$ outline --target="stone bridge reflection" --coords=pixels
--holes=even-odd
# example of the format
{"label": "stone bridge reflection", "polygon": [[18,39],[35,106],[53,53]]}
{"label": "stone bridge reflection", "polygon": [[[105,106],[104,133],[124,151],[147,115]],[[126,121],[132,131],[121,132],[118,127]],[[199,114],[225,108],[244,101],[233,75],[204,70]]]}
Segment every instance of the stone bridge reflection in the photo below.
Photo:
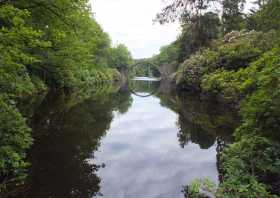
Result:
{"label": "stone bridge reflection", "polygon": [[130,93],[139,97],[147,98],[148,97],[155,95],[159,92],[160,83],[160,79],[156,78],[138,77],[136,77],[133,81],[129,82],[129,89]]}

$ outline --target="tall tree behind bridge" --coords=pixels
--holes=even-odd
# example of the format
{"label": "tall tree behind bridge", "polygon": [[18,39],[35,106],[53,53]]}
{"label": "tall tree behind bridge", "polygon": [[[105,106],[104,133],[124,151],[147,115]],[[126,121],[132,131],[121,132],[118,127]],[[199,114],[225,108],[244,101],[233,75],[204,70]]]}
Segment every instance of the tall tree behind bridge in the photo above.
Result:
{"label": "tall tree behind bridge", "polygon": [[243,25],[242,24],[244,21],[242,12],[244,8],[245,0],[223,0],[222,3],[222,12],[223,10],[222,16],[223,32],[226,33],[230,32],[233,30],[241,30]]}

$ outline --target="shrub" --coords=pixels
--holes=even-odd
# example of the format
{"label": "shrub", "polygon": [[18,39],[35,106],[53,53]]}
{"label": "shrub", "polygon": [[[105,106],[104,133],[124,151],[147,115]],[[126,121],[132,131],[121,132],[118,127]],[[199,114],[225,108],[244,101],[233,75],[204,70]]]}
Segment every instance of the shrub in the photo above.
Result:
{"label": "shrub", "polygon": [[176,75],[176,83],[178,86],[185,87],[191,87],[198,90],[200,89],[200,85],[201,77],[203,76],[205,68],[203,67],[207,62],[207,57],[203,56],[204,55],[200,53],[196,53],[196,54],[192,56],[188,59],[180,66]]}
{"label": "shrub", "polygon": [[255,63],[253,65],[260,71],[256,73],[255,78],[256,90],[246,98],[242,104],[241,109],[241,114],[244,121],[244,125],[248,128],[256,128],[261,133],[266,136],[276,138],[280,141],[280,124],[279,126],[280,120],[280,49],[275,49],[266,54],[259,60]]}
{"label": "shrub", "polygon": [[[203,76],[207,74],[206,79],[203,84],[206,89],[211,89],[212,85],[214,86],[212,89],[226,87],[220,84],[223,80],[228,81],[235,78],[241,78],[241,80],[247,77],[246,71],[251,74],[249,70],[241,70],[247,68],[251,63],[257,60],[265,52],[272,49],[274,46],[278,46],[280,42],[275,31],[273,31],[266,33],[251,31],[253,32],[238,32],[233,35],[226,35],[224,41],[214,41],[210,49],[205,49],[193,55],[182,64],[177,72],[176,79],[177,85],[183,87],[192,87],[196,89],[200,89]],[[213,84],[207,87],[208,81],[212,82],[217,79],[220,83],[217,88],[215,84]],[[234,77],[233,75],[235,71],[239,71]],[[228,73],[224,71],[233,71]]]}
{"label": "shrub", "polygon": [[[238,141],[231,145],[224,152],[222,160],[222,164],[225,180],[221,185],[219,189],[220,197],[273,197],[269,192],[279,193],[279,184],[277,183],[280,177],[280,124],[280,94],[279,90],[280,82],[280,49],[276,48],[265,54],[248,68],[252,68],[253,73],[249,76],[249,80],[252,81],[253,87],[242,102],[240,113],[242,117],[242,125],[236,130],[235,135]],[[245,78],[238,83],[245,83],[248,79]],[[249,88],[245,86],[245,90]],[[236,76],[236,73],[231,76]]]}
{"label": "shrub", "polygon": [[255,87],[255,80],[256,68],[254,66],[243,69],[243,67],[236,72],[234,71],[229,71],[221,69],[214,72],[210,74],[207,74],[203,76],[201,85],[204,92],[212,93],[222,97],[224,101],[231,102],[236,102],[236,103],[242,99],[249,91]]}
{"label": "shrub", "polygon": [[231,198],[240,197],[261,197],[266,198],[274,196],[268,191],[270,190],[268,186],[264,185],[261,181],[260,175],[263,175],[271,173],[279,172],[280,164],[280,149],[279,144],[274,143],[267,139],[259,136],[252,135],[244,137],[239,141],[229,146],[224,152],[222,156],[222,162],[224,181],[220,186],[217,193],[217,197],[226,197]]}
{"label": "shrub", "polygon": [[210,196],[212,197],[215,193],[216,189],[216,185],[212,181],[207,178],[203,179],[196,179],[189,185],[183,190],[184,194],[186,198],[188,197],[193,198],[207,198]]}
{"label": "shrub", "polygon": [[27,163],[23,160],[25,160],[25,152],[30,146],[32,142],[31,134],[31,130],[27,126],[25,120],[18,111],[13,105],[9,105],[3,97],[0,97],[0,137],[1,135],[0,142],[0,176],[1,184],[0,189],[5,187],[5,185],[11,181],[8,180],[22,177],[24,173]]}

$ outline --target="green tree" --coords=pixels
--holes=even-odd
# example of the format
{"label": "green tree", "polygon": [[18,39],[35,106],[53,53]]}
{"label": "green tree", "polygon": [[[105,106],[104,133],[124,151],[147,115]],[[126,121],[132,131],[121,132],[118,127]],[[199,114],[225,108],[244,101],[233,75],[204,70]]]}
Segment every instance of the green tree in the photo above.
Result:
{"label": "green tree", "polygon": [[244,21],[242,12],[244,7],[245,0],[223,0],[222,3],[223,11],[222,15],[223,31],[225,33],[231,32],[233,30],[241,30],[242,28],[242,22]]}
{"label": "green tree", "polygon": [[208,12],[198,17],[190,18],[187,17],[183,22],[182,25],[182,33],[179,38],[180,47],[179,62],[182,62],[187,58],[193,53],[200,49],[200,48],[208,46],[212,40],[218,38],[219,32],[220,21],[218,15],[212,12]]}
{"label": "green tree", "polygon": [[160,66],[166,64],[178,64],[179,50],[179,43],[180,42],[176,41],[168,45],[164,46],[160,48],[160,52],[159,54],[152,57],[151,60],[155,64]]}
{"label": "green tree", "polygon": [[43,32],[35,29],[30,26],[27,22],[30,16],[30,12],[26,10],[21,10],[11,5],[2,5],[0,8],[0,27],[1,25],[0,34],[0,51],[1,49],[0,58],[0,94],[3,93],[14,94],[18,96],[20,95],[33,93],[35,89],[34,85],[31,78],[33,75],[28,72],[28,67],[33,64],[38,64],[43,60],[34,52],[50,47],[50,43],[43,41]]}
{"label": "green tree", "polygon": [[[11,29],[12,25],[18,28],[25,26],[30,30],[25,29],[24,35],[18,31],[13,33],[13,37],[6,37],[9,42],[14,44],[14,51],[25,48],[25,53],[32,55],[32,59],[25,56],[25,62],[24,67],[27,78],[34,77],[34,79],[40,79],[46,84],[51,87],[70,88],[84,83],[101,81],[113,75],[106,75],[114,73],[113,70],[109,70],[108,64],[109,58],[109,51],[111,46],[111,42],[109,37],[102,29],[92,16],[92,12],[89,6],[88,0],[62,0],[56,1],[28,0],[19,0],[15,1],[1,1],[1,13],[3,20],[0,21],[3,33],[7,34]],[[8,6],[12,7],[18,14],[16,21],[12,22],[12,11]],[[45,43],[39,43],[39,39],[47,42],[48,48],[41,46]],[[3,48],[7,47],[9,43],[3,43]]]}
{"label": "green tree", "polygon": [[246,28],[253,30],[263,31],[266,32],[273,29],[275,30],[279,30],[280,28],[280,1],[278,0],[265,0],[261,2],[263,3],[259,3],[259,9],[257,10],[252,10],[252,12],[247,16],[246,23]]}
{"label": "green tree", "polygon": [[133,61],[131,54],[126,46],[122,44],[120,44],[115,47],[110,49],[109,57],[110,61],[109,63],[110,67],[116,68],[116,69],[122,73],[126,73],[128,70],[130,65],[132,65]]}
{"label": "green tree", "polygon": [[181,19],[187,16],[190,18],[195,18],[201,16],[213,2],[217,1],[215,0],[173,0],[171,3],[162,9],[161,13],[157,14],[156,18],[155,20],[162,24],[168,22],[173,22],[178,19]]}

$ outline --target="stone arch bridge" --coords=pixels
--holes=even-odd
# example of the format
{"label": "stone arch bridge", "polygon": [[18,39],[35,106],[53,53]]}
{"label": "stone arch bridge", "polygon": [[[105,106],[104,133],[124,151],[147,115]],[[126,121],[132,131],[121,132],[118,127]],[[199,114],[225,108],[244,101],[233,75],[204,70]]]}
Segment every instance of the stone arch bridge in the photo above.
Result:
{"label": "stone arch bridge", "polygon": [[[133,64],[129,67],[131,70],[140,69],[143,68],[142,69],[142,71],[141,70],[140,71],[141,72],[143,72],[145,75],[145,76],[150,77],[159,77],[163,76],[161,74],[161,70],[160,66],[157,65],[149,61],[145,60],[143,61],[139,61]],[[137,72],[137,70],[135,71]],[[139,72],[139,70],[138,71]]]}
{"label": "stone arch bridge", "polygon": [[[146,71],[149,77],[153,76],[154,77],[159,77],[162,79],[168,79],[172,73],[173,73],[177,70],[176,69],[173,65],[168,64],[158,65],[148,60],[140,60],[142,61],[137,61],[137,62],[133,64],[129,67],[131,70],[139,68],[139,67],[144,68],[146,67]],[[151,74],[153,75],[150,75]]]}

